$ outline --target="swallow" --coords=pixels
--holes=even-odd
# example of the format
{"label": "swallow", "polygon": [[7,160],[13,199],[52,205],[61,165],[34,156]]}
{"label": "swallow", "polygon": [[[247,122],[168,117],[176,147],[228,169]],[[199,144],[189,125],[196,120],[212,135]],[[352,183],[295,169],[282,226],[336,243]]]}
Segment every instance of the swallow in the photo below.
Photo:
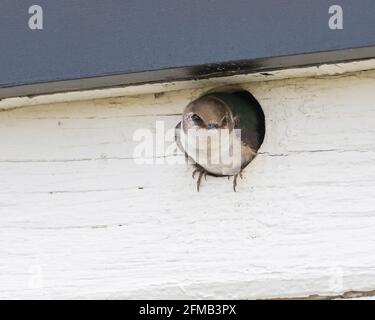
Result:
{"label": "swallow", "polygon": [[236,191],[238,175],[242,179],[242,171],[256,156],[258,150],[263,142],[265,131],[265,121],[263,112],[258,102],[248,91],[241,90],[230,92],[211,92],[198,98],[187,105],[182,115],[182,120],[176,125],[175,136],[176,143],[187,158],[193,160],[195,167],[192,177],[194,178],[198,172],[197,191],[199,191],[202,178],[208,175],[233,177],[233,190]]}

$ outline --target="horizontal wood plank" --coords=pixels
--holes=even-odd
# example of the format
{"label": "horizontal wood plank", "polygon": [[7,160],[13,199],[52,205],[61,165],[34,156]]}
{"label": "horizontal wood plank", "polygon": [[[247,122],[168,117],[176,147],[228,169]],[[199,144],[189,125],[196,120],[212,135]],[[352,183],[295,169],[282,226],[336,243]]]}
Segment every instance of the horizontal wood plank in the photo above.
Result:
{"label": "horizontal wood plank", "polygon": [[[375,149],[374,130],[375,70],[334,76],[247,83],[243,86],[252,92],[264,108],[267,124],[266,140],[257,158],[246,170],[244,179],[239,182],[238,192],[234,193],[228,179],[208,177],[198,194],[191,176],[191,168],[183,164],[140,165],[135,163],[133,133],[140,128],[154,129],[156,120],[165,121],[166,129],[174,127],[184,106],[207,88],[183,90],[157,95],[148,95],[37,106],[0,112],[0,298],[260,298],[305,297],[312,295],[339,295],[348,291],[369,291],[375,289]],[[181,159],[182,155],[174,151],[167,154],[167,159]]]}

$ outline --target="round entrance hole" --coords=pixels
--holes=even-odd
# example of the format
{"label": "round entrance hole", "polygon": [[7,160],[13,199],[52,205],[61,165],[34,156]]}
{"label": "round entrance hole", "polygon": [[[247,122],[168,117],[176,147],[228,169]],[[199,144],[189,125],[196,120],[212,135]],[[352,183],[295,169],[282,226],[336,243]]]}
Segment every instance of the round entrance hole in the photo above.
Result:
{"label": "round entrance hole", "polygon": [[182,120],[176,128],[176,142],[186,155],[194,161],[197,169],[200,173],[198,181],[198,187],[201,175],[226,176],[241,176],[242,171],[255,157],[264,140],[265,132],[265,118],[264,113],[259,103],[249,91],[242,89],[227,89],[223,90],[214,90],[204,94],[188,104],[183,112]]}

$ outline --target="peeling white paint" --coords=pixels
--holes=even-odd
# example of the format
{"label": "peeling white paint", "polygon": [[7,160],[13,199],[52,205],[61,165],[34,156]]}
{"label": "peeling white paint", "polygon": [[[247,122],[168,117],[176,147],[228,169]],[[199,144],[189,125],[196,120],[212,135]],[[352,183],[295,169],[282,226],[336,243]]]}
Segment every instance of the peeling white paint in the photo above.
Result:
{"label": "peeling white paint", "polygon": [[246,170],[244,180],[239,181],[237,193],[232,192],[232,183],[225,178],[208,177],[198,194],[191,176],[191,168],[179,165],[135,165],[133,157],[132,133],[139,127],[153,128],[156,120],[164,120],[167,127],[174,127],[187,103],[213,86],[186,89],[157,95],[152,94],[60,103],[51,103],[0,112],[0,298],[259,298],[306,297],[311,295],[338,296],[347,291],[371,291],[375,289],[375,69],[332,76],[319,76],[268,81],[243,82],[242,86],[252,92],[264,108],[267,124],[266,138],[259,155]]}
{"label": "peeling white paint", "polygon": [[216,87],[226,85],[240,84],[249,82],[260,81],[269,81],[300,77],[318,77],[328,75],[339,75],[350,72],[354,72],[370,70],[375,68],[375,59],[364,60],[315,66],[298,68],[284,69],[275,71],[238,75],[190,81],[181,81],[125,86],[121,86],[113,88],[79,91],[23,97],[7,98],[0,101],[0,110],[36,105],[97,99],[120,97],[148,94],[155,94],[178,90],[202,88],[203,87]]}

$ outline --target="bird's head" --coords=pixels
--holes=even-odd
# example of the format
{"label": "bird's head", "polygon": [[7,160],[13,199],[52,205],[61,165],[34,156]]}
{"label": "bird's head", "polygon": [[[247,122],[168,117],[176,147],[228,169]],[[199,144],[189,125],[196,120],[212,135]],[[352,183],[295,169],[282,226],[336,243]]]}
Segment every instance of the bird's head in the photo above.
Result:
{"label": "bird's head", "polygon": [[204,129],[208,130],[215,129],[234,129],[234,124],[233,115],[228,105],[224,102],[218,98],[214,96],[206,95],[195,100],[188,105],[185,110],[183,114],[183,118],[182,127],[185,132],[190,129]]}

